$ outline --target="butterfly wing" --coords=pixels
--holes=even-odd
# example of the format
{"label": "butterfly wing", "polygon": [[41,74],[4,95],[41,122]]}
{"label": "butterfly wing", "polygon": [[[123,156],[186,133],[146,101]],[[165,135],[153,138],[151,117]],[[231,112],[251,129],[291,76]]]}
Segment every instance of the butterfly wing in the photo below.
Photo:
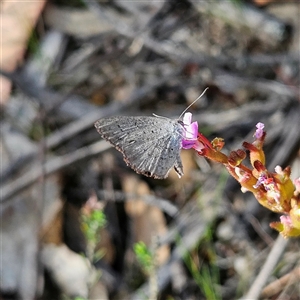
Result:
{"label": "butterfly wing", "polygon": [[162,179],[167,177],[171,168],[174,167],[179,176],[183,176],[182,164],[180,156],[181,140],[183,133],[183,129],[181,125],[178,121],[159,117],[128,117],[122,116],[120,117],[112,117],[100,119],[95,123],[95,127],[102,137],[109,141],[113,146],[123,154],[125,162],[138,173],[151,177]]}

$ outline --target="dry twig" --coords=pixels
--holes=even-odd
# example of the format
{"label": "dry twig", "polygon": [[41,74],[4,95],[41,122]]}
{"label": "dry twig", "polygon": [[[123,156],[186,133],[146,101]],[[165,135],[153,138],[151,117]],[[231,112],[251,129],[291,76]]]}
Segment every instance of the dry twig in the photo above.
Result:
{"label": "dry twig", "polygon": [[280,235],[279,234],[269,254],[267,259],[264,264],[260,272],[253,283],[246,295],[240,299],[250,299],[254,300],[259,299],[259,297],[264,286],[268,280],[275,267],[284,251],[289,241],[288,239],[285,239]]}
{"label": "dry twig", "polygon": [[285,288],[295,283],[300,282],[300,267],[297,267],[287,274],[276,280],[271,283],[264,288],[261,294],[261,297],[269,299],[270,298],[274,295],[279,293]]}

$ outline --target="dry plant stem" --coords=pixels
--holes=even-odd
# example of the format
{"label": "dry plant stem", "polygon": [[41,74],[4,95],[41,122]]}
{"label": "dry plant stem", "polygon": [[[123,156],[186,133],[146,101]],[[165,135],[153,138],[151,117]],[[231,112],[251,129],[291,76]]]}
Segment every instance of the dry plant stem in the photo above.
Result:
{"label": "dry plant stem", "polygon": [[[281,142],[276,144],[276,148],[273,149],[274,155],[272,159],[269,164],[270,165],[270,169],[274,169],[276,165],[282,165],[288,163],[291,152],[296,151],[299,149],[300,140],[299,127],[299,104],[291,107],[288,113],[285,117],[285,122],[281,132],[282,139]],[[283,145],[289,145],[289,151],[286,150],[286,147],[283,147]]]}
{"label": "dry plant stem", "polygon": [[233,26],[240,28],[246,28],[251,32],[256,33],[257,38],[264,40],[271,44],[277,43],[281,43],[284,39],[286,32],[286,26],[284,22],[266,13],[265,12],[247,4],[243,4],[243,2],[236,3],[231,1],[194,1],[194,4],[197,9],[205,14],[210,14],[214,16],[225,20]]}
{"label": "dry plant stem", "polygon": [[[93,13],[97,14],[99,19],[104,19],[113,27],[116,32],[130,39],[140,38],[144,45],[148,48],[161,55],[166,56],[170,59],[184,63],[191,62],[201,64],[219,66],[217,65],[229,64],[239,69],[246,64],[247,65],[261,65],[281,63],[283,57],[281,56],[276,57],[266,56],[244,56],[237,59],[235,58],[231,60],[228,56],[220,55],[217,57],[213,57],[200,53],[195,53],[189,48],[183,46],[171,40],[167,42],[162,41],[158,41],[149,36],[148,32],[144,29],[137,31],[126,24],[109,10],[102,6],[102,8],[95,0],[83,0],[86,5]],[[268,17],[267,23],[277,24],[276,26],[279,30],[280,34],[278,35],[278,30],[272,33],[271,36],[275,36],[275,40],[281,39],[281,33],[285,30],[284,23],[276,19],[269,20]],[[287,58],[297,63],[300,57],[296,54],[292,54]],[[261,17],[262,13],[258,10],[256,10],[256,14]],[[257,27],[257,22],[251,23]],[[243,22],[239,15],[238,20]],[[204,4],[203,0],[200,5],[200,6]],[[196,3],[193,4],[197,7]],[[200,12],[201,9],[197,8]],[[285,60],[286,56],[284,56]]]}
{"label": "dry plant stem", "polygon": [[295,90],[295,86],[290,86],[286,85],[274,80],[261,79],[254,78],[247,76],[238,76],[230,72],[226,72],[222,70],[217,70],[215,73],[215,77],[214,81],[217,86],[221,87],[228,86],[249,87],[249,86],[259,92],[270,94],[274,94],[289,97],[297,97],[298,95],[297,91]]}
{"label": "dry plant stem", "polygon": [[142,196],[137,194],[129,193],[125,193],[121,191],[115,190],[111,191],[105,190],[98,190],[97,193],[98,197],[103,199],[106,201],[125,202],[130,201],[134,201],[138,199],[143,199],[144,202],[152,206],[155,206],[159,208],[164,212],[170,216],[174,218],[179,214],[179,209],[173,204],[168,200],[158,197],[154,195],[144,195]]}
{"label": "dry plant stem", "polygon": [[284,239],[281,235],[279,235],[276,240],[270,253],[269,254],[267,259],[258,275],[250,288],[247,294],[243,297],[240,299],[249,299],[253,300],[258,299],[264,286],[269,278],[280,258],[284,251],[287,245],[289,240],[288,239]]}
{"label": "dry plant stem", "polygon": [[271,247],[273,243],[273,239],[265,232],[260,223],[258,219],[251,214],[249,214],[248,216],[247,214],[247,219],[250,223],[254,229],[265,243],[269,246]]}
{"label": "dry plant stem", "polygon": [[261,297],[269,299],[270,298],[274,295],[279,293],[285,288],[297,282],[299,283],[300,281],[300,267],[297,267],[289,273],[271,283],[263,289],[262,294],[261,292]]}
{"label": "dry plant stem", "polygon": [[13,184],[10,183],[3,186],[0,191],[1,197],[1,203],[8,201],[12,197],[16,195],[34,183],[38,181],[41,176],[47,176],[54,173],[79,161],[90,158],[112,147],[105,141],[100,141],[89,146],[81,148],[69,154],[60,157],[56,157],[48,160],[43,166],[39,165],[32,170],[26,173],[14,181]]}
{"label": "dry plant stem", "polygon": [[149,275],[149,300],[157,300],[158,296],[158,284],[157,279],[158,281],[157,274],[157,260],[158,242],[158,237],[154,236],[153,236],[151,240],[151,248],[153,255],[153,259],[151,269]]}

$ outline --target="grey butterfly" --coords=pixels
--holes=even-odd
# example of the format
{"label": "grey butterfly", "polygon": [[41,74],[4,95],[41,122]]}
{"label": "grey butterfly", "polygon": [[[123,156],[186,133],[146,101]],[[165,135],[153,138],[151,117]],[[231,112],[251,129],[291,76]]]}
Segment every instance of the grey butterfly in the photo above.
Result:
{"label": "grey butterfly", "polygon": [[118,116],[99,119],[94,125],[101,136],[111,143],[117,150],[121,152],[127,165],[140,174],[158,179],[163,179],[167,177],[170,170],[174,168],[180,178],[183,174],[183,168],[180,153],[181,145],[184,134],[184,128],[182,120],[172,120],[164,117],[154,116]]}

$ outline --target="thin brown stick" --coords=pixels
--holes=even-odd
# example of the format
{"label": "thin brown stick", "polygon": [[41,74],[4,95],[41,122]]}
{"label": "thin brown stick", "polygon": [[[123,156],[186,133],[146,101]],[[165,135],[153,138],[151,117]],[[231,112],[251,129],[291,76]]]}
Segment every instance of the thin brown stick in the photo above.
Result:
{"label": "thin brown stick", "polygon": [[298,267],[294,269],[289,273],[274,281],[264,288],[261,294],[261,297],[269,299],[270,298],[274,295],[279,293],[285,288],[297,282],[300,282],[300,267]]}
{"label": "thin brown stick", "polygon": [[288,239],[284,239],[281,235],[279,235],[276,240],[271,251],[270,252],[260,272],[253,283],[248,292],[245,296],[240,299],[249,299],[254,300],[258,299],[264,286],[269,278],[279,260],[285,249],[287,245],[289,240]]}

